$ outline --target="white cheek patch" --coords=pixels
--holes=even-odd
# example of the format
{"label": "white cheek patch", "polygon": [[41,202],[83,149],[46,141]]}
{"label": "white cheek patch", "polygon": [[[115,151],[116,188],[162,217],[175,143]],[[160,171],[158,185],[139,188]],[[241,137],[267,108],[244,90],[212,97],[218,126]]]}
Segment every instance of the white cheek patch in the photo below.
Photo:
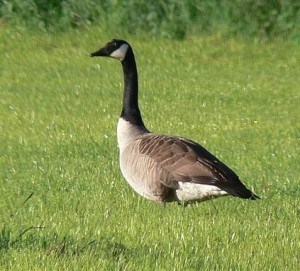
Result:
{"label": "white cheek patch", "polygon": [[129,46],[126,44],[124,44],[120,46],[117,50],[113,51],[110,55],[112,57],[121,60],[119,61],[123,61],[125,57]]}

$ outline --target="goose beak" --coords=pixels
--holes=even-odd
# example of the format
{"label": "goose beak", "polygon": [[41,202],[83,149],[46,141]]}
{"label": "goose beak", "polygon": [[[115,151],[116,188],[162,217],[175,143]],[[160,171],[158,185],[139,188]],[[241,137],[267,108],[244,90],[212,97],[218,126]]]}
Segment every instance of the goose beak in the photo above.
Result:
{"label": "goose beak", "polygon": [[99,49],[99,50],[92,53],[90,53],[90,57],[101,56],[108,56],[105,50],[105,48],[103,48]]}

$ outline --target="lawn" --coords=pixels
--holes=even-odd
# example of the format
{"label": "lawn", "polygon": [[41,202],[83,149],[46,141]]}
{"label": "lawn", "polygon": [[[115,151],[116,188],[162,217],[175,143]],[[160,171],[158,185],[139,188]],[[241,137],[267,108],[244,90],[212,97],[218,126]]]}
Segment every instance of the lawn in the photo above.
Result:
{"label": "lawn", "polygon": [[258,202],[226,197],[185,207],[172,203],[164,206],[144,199],[134,193],[124,180],[119,170],[116,137],[116,124],[121,108],[123,80],[120,62],[111,59],[89,58],[88,53],[97,49],[113,37],[95,27],[84,30],[57,34],[31,32],[2,26],[0,32],[0,270],[299,270],[300,266],[300,162],[299,149],[300,127],[300,45],[281,41],[265,43],[226,39],[215,36],[190,38],[184,41],[161,39],[154,40],[140,36],[125,37],[134,46],[140,77],[140,105],[146,126],[154,132],[184,136],[199,142],[236,171],[246,185],[262,198]]}

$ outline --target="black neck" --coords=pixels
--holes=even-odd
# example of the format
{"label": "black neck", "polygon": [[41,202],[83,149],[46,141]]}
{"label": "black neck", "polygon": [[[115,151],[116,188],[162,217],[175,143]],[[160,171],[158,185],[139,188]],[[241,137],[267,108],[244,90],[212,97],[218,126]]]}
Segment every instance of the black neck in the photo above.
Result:
{"label": "black neck", "polygon": [[131,48],[129,48],[126,55],[125,59],[121,62],[122,64],[124,76],[124,87],[123,106],[121,114],[121,117],[133,124],[144,127],[144,125],[139,108],[138,103],[138,76],[136,64],[134,54]]}

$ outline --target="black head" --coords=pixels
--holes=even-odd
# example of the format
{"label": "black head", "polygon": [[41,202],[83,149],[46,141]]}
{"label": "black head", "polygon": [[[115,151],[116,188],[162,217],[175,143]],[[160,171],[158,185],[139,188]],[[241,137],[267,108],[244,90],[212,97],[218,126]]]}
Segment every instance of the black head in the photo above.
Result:
{"label": "black head", "polygon": [[102,48],[97,51],[90,54],[91,57],[97,56],[110,57],[115,58],[121,61],[123,61],[126,56],[127,51],[130,46],[127,42],[123,40],[113,39],[113,40],[109,42]]}

